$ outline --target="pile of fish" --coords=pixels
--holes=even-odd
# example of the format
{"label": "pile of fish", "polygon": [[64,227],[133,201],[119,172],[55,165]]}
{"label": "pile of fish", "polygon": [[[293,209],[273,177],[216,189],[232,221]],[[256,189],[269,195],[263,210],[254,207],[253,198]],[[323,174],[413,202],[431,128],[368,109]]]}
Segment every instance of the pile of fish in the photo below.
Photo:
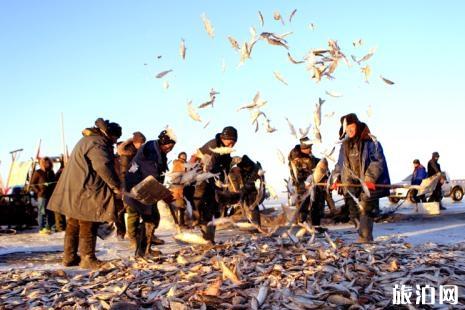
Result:
{"label": "pile of fish", "polygon": [[343,240],[345,235],[332,232],[334,243],[329,236],[301,235],[298,242],[279,236],[272,237],[244,234],[219,244],[185,247],[175,253],[151,259],[127,259],[108,262],[101,270],[77,274],[71,270],[36,271],[26,270],[16,270],[0,274],[0,304],[6,309],[26,308],[31,309],[57,308],[62,309],[140,309],[144,308],[157,309],[381,309],[391,306],[394,285],[457,285],[459,289],[459,304],[465,304],[465,243],[448,246],[429,244],[415,247],[400,240],[381,241],[373,245],[352,245]]}

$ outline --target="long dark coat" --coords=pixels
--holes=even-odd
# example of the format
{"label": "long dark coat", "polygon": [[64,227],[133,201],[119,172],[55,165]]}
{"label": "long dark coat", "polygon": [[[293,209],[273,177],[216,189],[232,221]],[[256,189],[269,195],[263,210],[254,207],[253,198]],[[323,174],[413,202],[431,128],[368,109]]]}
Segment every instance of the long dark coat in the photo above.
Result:
{"label": "long dark coat", "polygon": [[88,136],[84,136],[76,145],[65,168],[58,182],[54,192],[48,205],[48,209],[65,215],[68,217],[80,220],[95,222],[112,222],[115,218],[115,199],[113,190],[120,188],[120,182],[114,167],[114,160],[113,149],[111,141],[106,137],[94,132]]}

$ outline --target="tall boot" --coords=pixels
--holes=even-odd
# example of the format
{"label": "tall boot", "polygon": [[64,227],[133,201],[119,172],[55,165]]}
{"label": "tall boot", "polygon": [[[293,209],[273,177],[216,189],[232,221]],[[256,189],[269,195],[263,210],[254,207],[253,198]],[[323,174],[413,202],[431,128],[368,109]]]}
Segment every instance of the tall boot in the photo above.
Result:
{"label": "tall boot", "polygon": [[359,238],[357,239],[357,243],[369,243],[373,242],[373,218],[370,217],[366,215],[361,215],[360,217]]}
{"label": "tall boot", "polygon": [[78,220],[70,218],[66,229],[64,241],[64,253],[62,262],[64,266],[68,267],[71,266],[78,266],[80,262],[80,257],[77,255],[79,243],[79,224]]}
{"label": "tall boot", "polygon": [[79,243],[81,260],[79,265],[81,268],[94,270],[100,268],[103,263],[96,258],[95,252],[97,232],[97,227],[96,223],[85,221],[80,221]]}
{"label": "tall boot", "polygon": [[261,219],[259,207],[258,206],[253,210],[252,215],[252,221],[260,227],[261,227]]}
{"label": "tall boot", "polygon": [[145,223],[143,223],[137,226],[136,240],[136,247],[135,256],[138,257],[143,257],[147,248],[147,240]]}
{"label": "tall boot", "polygon": [[206,228],[205,239],[212,242],[214,245],[215,241],[214,242],[215,238],[216,227],[212,225],[213,226],[207,226]]}
{"label": "tall boot", "polygon": [[153,256],[157,256],[160,255],[160,251],[151,249],[151,245],[156,242],[155,241],[156,237],[154,235],[155,230],[157,225],[153,223],[149,222],[146,222],[145,225],[146,242],[147,244],[145,250],[145,255]]}

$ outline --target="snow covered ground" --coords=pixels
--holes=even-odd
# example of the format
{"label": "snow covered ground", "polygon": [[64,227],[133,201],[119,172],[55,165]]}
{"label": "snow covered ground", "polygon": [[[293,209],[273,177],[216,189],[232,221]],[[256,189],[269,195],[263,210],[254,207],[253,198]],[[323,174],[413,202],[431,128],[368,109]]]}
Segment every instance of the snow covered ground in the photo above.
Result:
{"label": "snow covered ground", "polygon": [[[465,241],[465,202],[454,203],[449,199],[443,199],[444,205],[447,210],[436,216],[432,216],[416,214],[414,210],[414,205],[406,203],[398,210],[399,218],[396,222],[375,223],[374,234],[377,240],[384,240],[392,238],[401,239],[414,245],[427,243],[446,244],[461,242]],[[50,235],[40,235],[34,230],[14,234],[0,236],[0,271],[7,271],[11,269],[25,268],[44,269],[53,269],[62,268],[60,263],[63,244],[64,233],[57,233]],[[113,236],[105,240],[98,240],[97,246],[99,259],[108,260],[128,257],[134,254],[128,241],[119,241]],[[357,236],[351,224],[339,224],[337,225],[328,225],[331,234],[348,242],[354,241]],[[167,242],[159,248],[165,253],[173,252],[180,247],[172,238],[173,230],[163,227],[157,231],[157,235]],[[218,232],[217,239],[221,241],[232,237],[237,234],[237,230],[223,230]],[[389,207],[387,200],[383,205]]]}

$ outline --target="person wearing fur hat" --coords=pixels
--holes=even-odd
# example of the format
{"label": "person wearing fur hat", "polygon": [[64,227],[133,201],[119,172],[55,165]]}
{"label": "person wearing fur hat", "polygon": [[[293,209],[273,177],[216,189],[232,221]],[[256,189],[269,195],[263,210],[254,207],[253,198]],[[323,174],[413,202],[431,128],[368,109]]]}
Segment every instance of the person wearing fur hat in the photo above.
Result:
{"label": "person wearing fur hat", "polygon": [[[141,182],[148,176],[152,176],[162,184],[164,181],[164,173],[168,170],[167,155],[174,147],[176,143],[176,137],[171,129],[168,128],[160,133],[157,140],[152,140],[147,142],[139,149],[134,157],[126,174],[125,185],[125,191],[130,192],[133,187]],[[139,201],[125,194],[124,199],[125,203],[136,210],[144,222],[137,228],[137,242],[135,255],[141,257],[145,255],[157,255],[157,252],[150,249],[153,242],[155,229],[158,227],[160,220],[160,214],[157,205],[146,205]],[[171,203],[174,197],[170,196],[163,200],[167,203]]]}
{"label": "person wearing fur hat", "polygon": [[[117,145],[118,165],[119,175],[121,183],[121,187],[125,189],[125,177],[130,163],[138,151],[146,141],[146,137],[140,132],[138,131],[133,133],[132,137]],[[140,220],[138,213],[131,207],[121,202],[120,205],[125,205],[118,212],[116,225],[117,229],[117,235],[122,241],[127,233],[130,243],[136,245],[136,230]],[[127,230],[125,223],[125,214],[127,211]]]}
{"label": "person wearing fur hat", "polygon": [[[368,243],[373,242],[373,225],[374,219],[379,213],[379,199],[389,195],[389,190],[387,186],[378,186],[379,184],[384,185],[390,185],[390,179],[386,159],[384,155],[382,146],[371,133],[367,125],[359,120],[356,114],[352,113],[344,116],[340,118],[341,126],[339,135],[342,142],[338,160],[333,173],[334,178],[338,180],[333,185],[333,189],[339,188],[341,181],[343,186],[342,189],[349,207],[351,218],[357,223],[359,235],[357,243]],[[360,180],[369,191],[369,195],[363,191],[360,185]],[[352,199],[350,193],[359,200],[359,205]]]}
{"label": "person wearing fur hat", "polygon": [[[219,173],[219,177],[222,182],[224,182],[224,171],[229,171],[232,158],[230,154],[221,154],[213,152],[212,149],[220,147],[232,147],[236,144],[238,137],[238,132],[233,126],[227,126],[211,140],[201,147],[192,157],[190,161],[193,163],[196,162],[200,162],[202,157],[206,155],[210,156],[210,160],[208,167],[204,167],[205,170],[214,174]],[[221,212],[220,211],[219,205],[215,198],[215,183],[213,178],[203,182],[195,187],[193,201],[194,199],[194,208],[198,215],[202,232],[205,239],[214,242],[215,234],[215,226],[206,226],[214,217],[219,217]]]}
{"label": "person wearing fur hat", "polygon": [[[67,221],[64,242],[64,249],[63,266],[79,266],[83,268],[98,269],[103,263],[98,260],[95,254],[98,225],[103,222],[114,222],[116,214],[116,199],[121,195],[120,186],[120,181],[114,166],[114,160],[113,146],[122,133],[122,129],[118,124],[99,118],[95,123],[95,127],[83,130],[83,136],[74,148],[53,193],[48,205],[48,209],[67,216]],[[76,255],[79,248],[80,256]]]}
{"label": "person wearing fur hat", "polygon": [[[434,152],[433,151],[431,160],[429,160],[427,168],[428,177],[431,177],[439,173],[442,174],[441,168],[439,163],[438,161],[440,156],[438,152]],[[441,210],[446,210],[446,209],[442,204],[441,202],[443,197],[442,190],[442,184],[444,183],[444,179],[441,175],[441,177],[438,182],[436,187],[431,195],[428,200],[430,202],[438,202]]]}

